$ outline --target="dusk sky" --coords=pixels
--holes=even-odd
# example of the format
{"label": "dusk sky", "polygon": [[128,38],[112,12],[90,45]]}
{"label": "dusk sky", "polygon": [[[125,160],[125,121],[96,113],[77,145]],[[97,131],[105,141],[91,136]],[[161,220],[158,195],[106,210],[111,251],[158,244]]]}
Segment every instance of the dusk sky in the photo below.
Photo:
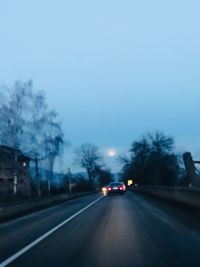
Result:
{"label": "dusk sky", "polygon": [[[126,154],[134,140],[147,132],[152,132],[159,130],[174,137],[178,152],[191,151],[194,157],[200,160],[200,17],[200,0],[170,0],[166,1],[154,0],[93,1],[41,0],[0,0],[0,84],[13,85],[16,80],[26,81],[32,79],[35,90],[45,90],[49,106],[57,110],[62,120],[66,139],[70,141],[72,145],[66,152],[64,168],[70,166],[75,172],[76,166],[72,165],[73,150],[81,144],[87,142],[96,144],[104,156],[106,162],[113,171],[118,171],[121,167],[116,160],[119,154]],[[110,158],[106,152],[111,147],[118,153]]]}

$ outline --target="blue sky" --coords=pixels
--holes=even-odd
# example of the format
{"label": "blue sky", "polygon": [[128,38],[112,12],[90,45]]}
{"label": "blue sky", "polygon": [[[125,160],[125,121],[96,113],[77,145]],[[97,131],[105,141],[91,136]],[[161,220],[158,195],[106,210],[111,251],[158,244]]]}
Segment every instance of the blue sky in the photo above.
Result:
{"label": "blue sky", "polygon": [[[107,148],[112,147],[117,149],[120,153],[126,153],[132,142],[144,133],[159,130],[174,137],[176,142],[178,151],[191,150],[195,156],[200,158],[200,126],[199,122],[200,108],[200,2],[191,0],[150,1],[146,0],[104,1],[30,0],[0,0],[0,83],[10,85],[16,80],[25,81],[32,78],[35,89],[45,90],[50,107],[55,108],[61,116],[66,137],[73,144],[67,152],[65,165],[70,165],[74,148],[85,142],[90,142],[98,145],[103,154]],[[106,161],[113,170],[119,170],[121,166],[112,158],[106,157]]]}

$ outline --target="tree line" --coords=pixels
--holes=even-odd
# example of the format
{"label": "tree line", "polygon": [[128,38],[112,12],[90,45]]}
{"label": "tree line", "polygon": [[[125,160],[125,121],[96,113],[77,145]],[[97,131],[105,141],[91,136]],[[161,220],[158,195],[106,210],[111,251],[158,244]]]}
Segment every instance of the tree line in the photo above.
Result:
{"label": "tree line", "polygon": [[[17,81],[12,88],[4,87],[0,87],[0,144],[12,147],[20,150],[29,156],[34,164],[35,175],[34,180],[37,194],[41,196],[41,183],[40,168],[42,167],[48,170],[48,192],[52,191],[55,161],[58,157],[62,155],[66,143],[62,126],[58,113],[56,111],[49,108],[43,91],[35,91],[31,80],[25,83]],[[148,185],[174,185],[184,181],[178,178],[181,170],[179,157],[175,152],[174,141],[172,137],[166,135],[162,132],[156,132],[153,134],[147,134],[132,143],[130,150],[130,158],[121,157],[121,161],[123,165],[121,172],[121,176],[125,182],[129,179],[134,179],[135,184]],[[83,179],[79,179],[79,188],[93,189],[95,185],[102,186],[106,185],[113,180],[112,174],[110,170],[103,161],[103,157],[99,152],[98,147],[93,144],[85,143],[75,150],[75,160],[78,165],[85,169],[88,177],[87,185]],[[65,181],[69,178],[66,174],[64,184],[70,184]]]}
{"label": "tree line", "polygon": [[40,187],[39,166],[39,162],[42,162],[44,167],[49,170],[48,189],[51,190],[51,185],[53,177],[53,171],[56,158],[62,153],[64,144],[64,136],[59,117],[57,112],[49,108],[47,104],[45,95],[43,91],[34,91],[32,80],[24,83],[19,81],[16,82],[12,88],[5,87],[1,88],[0,119],[0,141],[1,145],[5,145],[20,150],[28,155],[35,162],[36,184],[39,196],[40,194]]}
{"label": "tree line", "polygon": [[75,160],[80,166],[86,170],[88,177],[89,186],[91,189],[94,188],[96,181],[97,181],[99,188],[108,184],[113,180],[113,176],[110,170],[105,164],[103,161],[103,158],[99,151],[98,147],[96,145],[88,143],[85,143],[75,150]]}
{"label": "tree line", "polygon": [[[64,147],[67,143],[65,140],[61,122],[58,113],[54,110],[49,108],[46,99],[45,93],[42,91],[35,91],[31,80],[25,82],[17,81],[12,88],[4,87],[0,87],[0,144],[20,150],[31,158],[31,162],[33,162],[34,168],[34,184],[37,195],[41,195],[41,176],[40,169],[43,168],[48,170],[48,191],[52,193],[53,185],[55,160],[63,154]],[[86,170],[88,177],[88,186],[85,187],[92,189],[97,181],[99,185],[104,185],[112,179],[112,175],[109,169],[103,163],[103,159],[95,145],[91,144],[84,144],[75,150],[76,161],[80,166]]]}
{"label": "tree line", "polygon": [[180,157],[175,152],[174,141],[172,137],[166,135],[162,132],[156,132],[153,134],[147,134],[132,143],[130,150],[130,158],[122,157],[121,161],[123,164],[121,174],[125,182],[129,179],[133,179],[135,184],[144,185],[152,185],[169,186],[179,184],[181,180],[180,178],[178,182],[178,178],[181,170],[180,165]]}

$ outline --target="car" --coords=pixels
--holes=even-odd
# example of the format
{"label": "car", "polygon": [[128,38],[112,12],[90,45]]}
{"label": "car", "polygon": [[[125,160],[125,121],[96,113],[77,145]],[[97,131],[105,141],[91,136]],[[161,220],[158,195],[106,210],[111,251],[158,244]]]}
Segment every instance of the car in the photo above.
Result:
{"label": "car", "polygon": [[122,187],[124,192],[126,192],[126,185],[122,182],[119,183],[123,186]]}
{"label": "car", "polygon": [[110,183],[107,187],[107,194],[108,196],[114,194],[119,194],[123,195],[125,191],[125,187],[126,188],[124,183],[120,182],[114,182]]}

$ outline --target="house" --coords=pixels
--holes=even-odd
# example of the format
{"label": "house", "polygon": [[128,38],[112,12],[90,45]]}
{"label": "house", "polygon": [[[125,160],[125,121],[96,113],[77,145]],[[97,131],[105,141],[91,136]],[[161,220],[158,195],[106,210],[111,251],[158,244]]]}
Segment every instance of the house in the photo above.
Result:
{"label": "house", "polygon": [[6,196],[16,194],[18,194],[26,196],[30,196],[31,194],[31,178],[29,172],[29,170],[30,158],[22,154],[20,150],[10,147],[2,145],[0,145],[0,196]]}

